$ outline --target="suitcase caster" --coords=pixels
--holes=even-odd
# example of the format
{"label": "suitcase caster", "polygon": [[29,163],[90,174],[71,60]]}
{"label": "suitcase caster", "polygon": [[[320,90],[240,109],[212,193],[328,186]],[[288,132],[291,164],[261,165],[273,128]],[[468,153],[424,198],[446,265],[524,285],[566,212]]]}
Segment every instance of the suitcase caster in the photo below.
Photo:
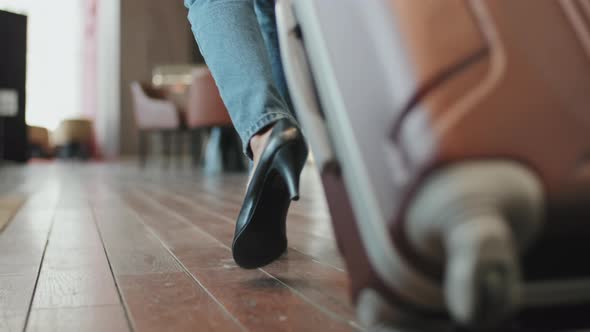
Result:
{"label": "suitcase caster", "polygon": [[520,254],[534,240],[542,226],[543,191],[538,179],[527,169],[514,162],[471,162],[449,167],[438,172],[426,180],[411,205],[407,215],[407,236],[412,246],[429,262],[444,266],[444,293],[448,310],[456,322],[463,326],[492,327],[502,322],[518,309],[521,302],[521,275],[519,261]]}
{"label": "suitcase caster", "polygon": [[447,262],[444,289],[448,308],[455,320],[464,325],[483,327],[492,325],[505,319],[513,312],[520,301],[521,287],[521,276],[517,256],[510,228],[502,218],[494,216],[480,216],[467,222],[460,224],[450,231],[446,239]]}
{"label": "suitcase caster", "polygon": [[368,332],[452,332],[451,326],[445,322],[434,322],[426,321],[420,317],[416,317],[405,312],[400,308],[394,306],[383,298],[380,294],[372,289],[365,289],[359,293],[356,305],[357,309],[357,316],[361,324],[366,327]]}

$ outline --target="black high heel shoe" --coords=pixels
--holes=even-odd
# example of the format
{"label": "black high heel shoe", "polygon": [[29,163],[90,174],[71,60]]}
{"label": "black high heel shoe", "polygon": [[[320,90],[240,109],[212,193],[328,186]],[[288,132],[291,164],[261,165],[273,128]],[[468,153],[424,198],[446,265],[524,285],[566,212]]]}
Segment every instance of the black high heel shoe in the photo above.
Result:
{"label": "black high heel shoe", "polygon": [[300,130],[287,120],[280,120],[274,124],[249,186],[237,222],[232,247],[232,251],[235,262],[241,267],[249,269],[257,268],[269,264],[280,256],[287,249],[286,226],[286,217],[291,201],[299,199],[299,178],[306,161],[308,153],[308,149]]}

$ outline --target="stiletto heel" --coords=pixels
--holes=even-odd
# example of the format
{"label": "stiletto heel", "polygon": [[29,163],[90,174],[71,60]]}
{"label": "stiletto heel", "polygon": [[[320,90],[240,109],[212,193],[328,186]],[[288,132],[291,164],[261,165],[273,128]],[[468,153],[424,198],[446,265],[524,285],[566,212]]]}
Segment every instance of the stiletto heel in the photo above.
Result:
{"label": "stiletto heel", "polygon": [[281,148],[276,154],[274,163],[276,171],[279,173],[285,184],[289,193],[291,201],[295,201],[299,200],[299,193],[300,175],[305,162],[305,161],[301,156],[302,153],[297,153],[295,146],[289,145]]}
{"label": "stiletto heel", "polygon": [[279,120],[273,127],[267,142],[251,180],[239,215],[237,220],[232,249],[233,256],[236,263],[243,268],[256,268],[269,264],[280,256],[287,249],[286,224],[287,214],[291,201],[299,199],[299,188],[300,174],[306,162],[308,151],[307,146],[299,129],[287,120]]}

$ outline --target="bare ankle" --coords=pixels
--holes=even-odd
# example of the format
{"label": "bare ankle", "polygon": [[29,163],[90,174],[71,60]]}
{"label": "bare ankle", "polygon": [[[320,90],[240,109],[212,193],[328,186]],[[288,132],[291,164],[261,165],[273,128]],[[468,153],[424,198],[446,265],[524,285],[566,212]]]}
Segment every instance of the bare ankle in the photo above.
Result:
{"label": "bare ankle", "polygon": [[253,158],[256,162],[258,159],[264,148],[268,139],[272,126],[270,126],[262,130],[252,137],[249,144],[250,144],[250,148],[252,152]]}

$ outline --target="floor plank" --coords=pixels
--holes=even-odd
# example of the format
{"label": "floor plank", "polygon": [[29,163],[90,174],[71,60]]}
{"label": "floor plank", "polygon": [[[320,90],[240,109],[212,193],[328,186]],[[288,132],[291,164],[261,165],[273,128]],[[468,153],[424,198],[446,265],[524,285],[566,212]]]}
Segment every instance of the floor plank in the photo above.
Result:
{"label": "floor plank", "polygon": [[[60,209],[56,211],[40,273],[31,312],[27,326],[27,331],[106,331],[130,331],[113,277],[91,211],[82,204],[79,208]],[[56,206],[63,206],[60,200]]]}
{"label": "floor plank", "polygon": [[51,269],[44,270],[39,280],[39,285],[35,295],[35,300],[33,304],[33,309],[46,308],[68,308],[86,306],[91,306],[114,305],[119,304],[119,299],[112,279],[110,275],[94,267],[88,269],[64,270],[60,271]]}
{"label": "floor plank", "polygon": [[33,309],[48,308],[69,308],[87,306],[115,305],[120,304],[119,298],[116,288],[91,212],[87,209],[77,209],[73,210],[59,210],[55,215],[54,225],[51,231],[47,250],[41,271],[33,304]]}
{"label": "floor plank", "polygon": [[336,247],[329,217],[317,174],[306,170],[302,179],[303,197],[290,210],[288,228],[289,252],[269,266],[254,270],[242,270],[234,264],[230,249],[236,217],[239,211],[247,178],[245,174],[227,174],[211,175],[187,169],[137,168],[135,163],[50,163],[0,169],[0,194],[18,192],[28,196],[27,200],[0,236],[0,331],[182,331],[361,331],[349,301],[348,282],[343,263]]}
{"label": "floor plank", "polygon": [[[48,235],[53,219],[52,207],[48,205],[48,211],[35,212],[21,208],[16,214],[11,222],[0,235],[0,331],[22,331],[25,327],[28,314],[32,301],[42,259],[47,243]],[[48,198],[47,192],[40,192],[33,195],[31,199],[40,200],[50,200],[54,192],[52,191]]]}
{"label": "floor plank", "polygon": [[30,273],[22,273],[24,274],[6,275],[0,275],[0,331],[7,331],[11,332],[22,331],[25,324],[28,310],[36,279],[36,274]]}
{"label": "floor plank", "polygon": [[[180,192],[172,190],[161,191],[159,186],[148,186],[142,185],[150,196],[162,199],[164,205],[172,207],[178,211],[187,211],[187,217],[192,213],[209,214],[214,220],[221,220],[231,225],[229,229],[231,236],[233,236],[233,226],[239,212],[240,204],[237,200],[229,200],[224,196],[220,197],[212,195],[205,191],[199,190],[190,194],[182,191]],[[290,249],[294,250],[311,257],[320,262],[337,268],[343,271],[345,268],[344,263],[338,251],[334,240],[329,236],[315,234],[313,230],[314,225],[306,225],[297,223],[298,220],[289,215],[288,219],[287,228]],[[322,222],[329,225],[329,219]],[[233,189],[227,191],[235,192]]]}
{"label": "floor plank", "polygon": [[243,329],[212,296],[185,272],[170,253],[161,244],[158,239],[145,228],[134,215],[124,209],[96,209],[96,217],[120,291],[136,331],[194,331],[197,325],[199,331],[239,331]]}
{"label": "floor plank", "polygon": [[[317,260],[344,270],[345,266],[336,245],[322,189],[319,185],[318,179],[311,171],[306,170],[302,181],[307,189],[303,194],[304,200],[292,203],[288,219],[287,229],[290,242],[290,247],[312,257]],[[233,177],[226,179],[218,177],[213,179],[208,179],[204,185],[200,183],[196,186],[192,182],[175,179],[166,184],[166,194],[177,201],[203,209],[221,216],[229,222],[234,223],[240,209],[246,183],[245,178]],[[150,183],[158,189],[162,188],[160,184],[150,179]],[[159,194],[157,190],[151,194]],[[315,197],[312,201],[308,196]]]}
{"label": "floor plank", "polygon": [[109,305],[97,307],[65,308],[49,309],[36,309],[32,311],[26,332],[78,332],[82,331],[87,332],[125,332],[129,331],[129,326],[122,307],[119,305]]}
{"label": "floor plank", "polygon": [[[291,307],[301,306],[290,315],[297,317],[300,313],[310,314],[308,307],[313,307],[311,312],[322,311],[328,317],[322,322],[316,321],[312,330],[322,331],[331,329],[342,330],[358,328],[354,321],[353,312],[348,302],[346,275],[341,271],[328,267],[294,251],[270,267],[257,271],[245,271],[237,268],[233,262],[229,248],[233,234],[232,225],[214,215],[192,210],[186,211],[186,207],[176,206],[165,200],[161,203],[135,191],[136,195],[127,195],[126,199],[151,227],[155,229],[183,264],[213,293],[224,303],[223,299],[231,306],[236,305],[233,297],[226,298],[223,283],[227,278],[228,285],[240,280],[250,280],[255,285],[257,280],[274,280],[268,283],[275,285],[276,289],[272,287],[263,288],[264,291],[275,290],[285,299],[287,293],[293,296]],[[246,285],[244,292],[251,291],[244,297],[251,299],[266,298],[272,295],[265,292],[257,292]],[[251,326],[245,321],[246,326],[255,330],[280,330],[281,326],[263,326],[257,325]],[[250,308],[244,303],[244,307],[238,307],[234,310],[238,315]],[[167,206],[173,208],[176,213],[166,210]],[[188,213],[191,218],[184,217],[184,213]],[[308,274],[299,272],[308,270]],[[308,325],[300,327],[308,329]],[[229,273],[224,279],[224,273]],[[196,228],[185,225],[198,226]],[[285,313],[280,316],[289,316]],[[306,302],[307,306],[300,304]],[[161,223],[166,220],[166,224]]]}

